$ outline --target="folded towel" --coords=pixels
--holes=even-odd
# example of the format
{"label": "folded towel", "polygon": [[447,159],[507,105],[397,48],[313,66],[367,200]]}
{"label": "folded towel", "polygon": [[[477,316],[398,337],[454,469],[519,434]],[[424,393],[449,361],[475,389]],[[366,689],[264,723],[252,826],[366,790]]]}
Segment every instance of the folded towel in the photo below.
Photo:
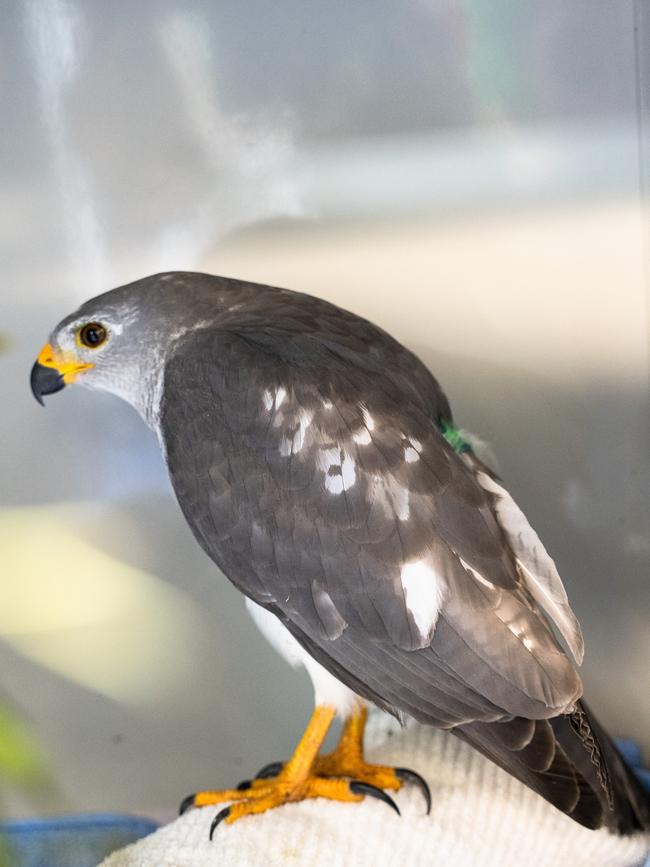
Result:
{"label": "folded towel", "polygon": [[430,817],[426,815],[421,793],[407,786],[395,796],[402,813],[401,819],[381,802],[369,799],[360,804],[341,804],[318,799],[285,806],[253,818],[246,818],[230,826],[220,824],[211,843],[208,838],[210,824],[219,808],[194,809],[155,833],[110,856],[100,867],[292,867],[323,865],[363,867],[519,867],[523,864],[543,867],[642,867],[650,849],[650,835],[619,837],[605,830],[591,831],[580,826],[452,735],[413,723],[401,730],[386,714],[373,716],[367,730],[368,759],[383,763],[414,768],[428,780],[434,801]]}

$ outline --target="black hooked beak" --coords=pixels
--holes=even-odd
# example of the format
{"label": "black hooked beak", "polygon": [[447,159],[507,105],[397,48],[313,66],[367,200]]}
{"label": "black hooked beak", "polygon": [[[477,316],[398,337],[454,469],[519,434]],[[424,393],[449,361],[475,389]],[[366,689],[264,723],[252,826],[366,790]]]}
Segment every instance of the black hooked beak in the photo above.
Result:
{"label": "black hooked beak", "polygon": [[34,396],[38,403],[44,406],[43,396],[55,393],[63,389],[66,385],[63,375],[54,367],[42,365],[38,360],[33,366],[31,371],[30,380],[31,389]]}
{"label": "black hooked beak", "polygon": [[55,351],[49,342],[42,349],[32,369],[30,378],[31,388],[35,398],[40,404],[44,405],[42,397],[59,391],[66,385],[74,382],[79,374],[95,366],[71,355]]}

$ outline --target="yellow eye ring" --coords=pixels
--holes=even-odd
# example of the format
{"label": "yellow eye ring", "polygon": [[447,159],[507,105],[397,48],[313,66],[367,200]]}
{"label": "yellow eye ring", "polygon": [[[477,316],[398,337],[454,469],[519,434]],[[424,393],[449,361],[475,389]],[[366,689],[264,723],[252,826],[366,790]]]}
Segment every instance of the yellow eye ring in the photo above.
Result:
{"label": "yellow eye ring", "polygon": [[101,323],[95,322],[90,322],[82,326],[77,332],[77,340],[78,344],[87,348],[95,349],[102,345],[107,340],[108,334],[107,329]]}

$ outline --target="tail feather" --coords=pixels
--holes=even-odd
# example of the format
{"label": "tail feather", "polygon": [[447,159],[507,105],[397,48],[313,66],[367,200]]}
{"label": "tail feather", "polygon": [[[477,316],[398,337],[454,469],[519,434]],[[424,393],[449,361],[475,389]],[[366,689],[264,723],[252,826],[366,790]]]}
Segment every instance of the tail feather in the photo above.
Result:
{"label": "tail feather", "polygon": [[556,735],[579,772],[596,788],[600,785],[600,789],[605,795],[608,809],[605,814],[605,824],[621,833],[629,833],[639,830],[650,830],[650,794],[646,792],[634,772],[627,764],[610,737],[585,703],[581,700],[573,714],[551,720]]}
{"label": "tail feather", "polygon": [[594,829],[605,826],[621,833],[650,830],[650,797],[626,763],[607,734],[584,704],[580,701],[573,712],[548,720],[525,720],[518,718],[509,721],[488,723],[476,722],[456,727],[453,732],[583,826]]}

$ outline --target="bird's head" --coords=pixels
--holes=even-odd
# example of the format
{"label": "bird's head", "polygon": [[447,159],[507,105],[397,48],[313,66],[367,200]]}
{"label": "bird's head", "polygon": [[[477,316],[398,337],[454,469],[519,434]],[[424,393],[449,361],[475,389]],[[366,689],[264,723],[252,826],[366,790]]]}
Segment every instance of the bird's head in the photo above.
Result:
{"label": "bird's head", "polygon": [[[155,413],[166,353],[175,340],[197,325],[200,318],[205,315],[205,305],[200,303],[200,282],[188,280],[188,275],[163,275],[152,277],[109,291],[86,302],[73,313],[64,318],[54,329],[31,371],[31,388],[36,399],[43,405],[43,396],[58,392],[71,383],[78,383],[89,388],[111,392],[131,403],[151,425]],[[216,299],[212,292],[212,309]]]}

